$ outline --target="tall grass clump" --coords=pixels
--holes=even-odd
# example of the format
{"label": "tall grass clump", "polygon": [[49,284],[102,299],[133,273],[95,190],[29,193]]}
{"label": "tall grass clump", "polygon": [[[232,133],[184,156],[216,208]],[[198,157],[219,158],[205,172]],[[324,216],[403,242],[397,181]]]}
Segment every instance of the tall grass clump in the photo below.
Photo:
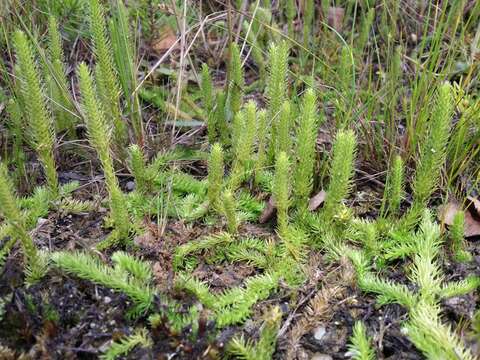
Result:
{"label": "tall grass clump", "polygon": [[14,42],[17,55],[17,61],[20,71],[19,75],[21,83],[21,88],[25,109],[25,115],[28,121],[28,130],[31,135],[31,142],[34,146],[44,170],[48,188],[55,197],[58,193],[58,179],[56,171],[56,165],[54,157],[55,141],[55,137],[53,121],[49,110],[47,106],[46,98],[43,89],[43,84],[39,74],[37,65],[31,48],[26,36],[23,32],[18,30],[14,34]]}

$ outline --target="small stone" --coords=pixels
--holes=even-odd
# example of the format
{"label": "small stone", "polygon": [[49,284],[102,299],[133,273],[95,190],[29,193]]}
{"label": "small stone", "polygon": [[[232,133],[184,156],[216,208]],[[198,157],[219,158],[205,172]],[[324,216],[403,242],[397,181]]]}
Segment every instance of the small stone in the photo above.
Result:
{"label": "small stone", "polygon": [[326,332],[326,328],[322,325],[320,326],[318,326],[314,331],[314,336],[315,340],[319,341],[325,336]]}
{"label": "small stone", "polygon": [[131,191],[135,190],[135,182],[131,181],[129,181],[126,183],[126,187],[127,191]]}
{"label": "small stone", "polygon": [[320,353],[316,353],[314,354],[313,354],[310,360],[333,360],[333,358],[329,355]]}
{"label": "small stone", "polygon": [[106,296],[104,298],[104,302],[105,304],[109,304],[112,300],[110,297]]}

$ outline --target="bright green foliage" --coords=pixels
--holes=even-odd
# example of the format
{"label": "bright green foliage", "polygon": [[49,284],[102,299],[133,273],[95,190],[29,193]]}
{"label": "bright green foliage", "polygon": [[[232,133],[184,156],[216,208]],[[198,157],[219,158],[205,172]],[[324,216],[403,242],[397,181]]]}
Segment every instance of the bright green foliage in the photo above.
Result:
{"label": "bright green foliage", "polygon": [[257,122],[256,126],[258,143],[257,141],[258,148],[257,151],[257,156],[255,166],[255,182],[258,184],[262,173],[265,171],[264,166],[266,165],[267,157],[268,134],[267,117],[267,112],[264,110],[260,110],[257,115]]}
{"label": "bright green foliage", "polygon": [[134,144],[129,146],[130,162],[130,166],[131,172],[134,177],[136,186],[136,190],[142,193],[145,193],[148,187],[148,181],[146,171],[146,163],[145,158],[143,152],[138,145]]}
{"label": "bright green foliage", "polygon": [[359,321],[355,323],[353,329],[353,333],[351,339],[351,344],[349,347],[349,352],[354,360],[375,360],[375,353],[371,346],[371,339],[367,335],[366,327],[363,322]]}
{"label": "bright green foliage", "polygon": [[298,132],[296,138],[296,149],[297,163],[294,175],[294,193],[296,202],[299,209],[305,210],[307,206],[313,184],[313,177],[315,165],[315,155],[318,126],[316,112],[316,97],[313,90],[309,89],[304,93],[302,112],[298,126]]}
{"label": "bright green foliage", "polygon": [[119,255],[117,259],[119,266],[114,268],[104,265],[98,258],[83,252],[57,252],[52,255],[52,259],[57,266],[68,273],[73,274],[81,278],[115,290],[116,291],[125,293],[135,304],[135,313],[140,314],[147,312],[152,306],[154,296],[154,292],[149,283],[150,278],[146,280],[145,265],[139,265],[136,259],[128,255]]}
{"label": "bright green foliage", "polygon": [[452,250],[454,257],[457,261],[466,262],[471,261],[471,256],[468,252],[464,250],[464,238],[465,220],[465,216],[463,211],[458,211],[455,215],[453,221],[450,231],[450,235],[452,242]]}
{"label": "bright green foliage", "polygon": [[286,234],[288,225],[288,211],[290,203],[289,168],[290,166],[288,157],[285,152],[281,152],[277,159],[275,167],[275,173],[273,189],[273,195],[277,210],[277,220],[279,233],[282,235]]}
{"label": "bright green foliage", "polygon": [[275,350],[275,346],[282,315],[279,307],[277,306],[271,309],[265,314],[265,318],[258,342],[254,344],[246,340],[242,337],[236,337],[231,340],[227,347],[227,352],[235,356],[236,358],[248,360],[270,360],[272,357]]}
{"label": "bright green foliage", "polygon": [[48,30],[49,42],[48,53],[50,57],[49,59],[51,63],[51,72],[53,76],[53,83],[52,99],[55,104],[55,116],[57,123],[57,130],[67,130],[70,132],[70,136],[74,136],[74,118],[70,112],[72,111],[72,107],[70,101],[69,89],[64,62],[64,55],[61,35],[59,31],[57,20],[54,16],[50,16],[49,19]]}
{"label": "bright green foliage", "polygon": [[105,20],[104,10],[99,0],[89,0],[89,21],[90,29],[93,45],[93,50],[97,64],[95,71],[96,79],[98,86],[97,91],[100,96],[104,108],[108,116],[109,123],[111,123],[113,127],[115,143],[119,147],[126,143],[127,135],[127,131],[126,126],[122,119],[120,103],[120,88],[118,82],[117,76],[114,69],[113,62],[114,57],[112,51],[107,35]]}
{"label": "bright green foliage", "polygon": [[205,250],[213,250],[220,246],[225,247],[234,240],[231,235],[227,233],[220,233],[220,234],[208,236],[200,239],[191,241],[176,248],[175,253],[173,260],[173,264],[176,270],[177,269],[181,268],[184,264],[187,256],[190,255],[196,254]]}
{"label": "bright green foliage", "polygon": [[110,206],[115,227],[120,237],[127,237],[129,230],[129,223],[128,214],[124,205],[124,197],[119,186],[114,170],[112,158],[110,154],[110,130],[107,124],[102,110],[97,100],[92,77],[86,65],[83,63],[79,65],[78,74],[79,78],[83,109],[85,113],[85,119],[91,144],[96,150],[103,168],[106,184],[109,194]]}
{"label": "bright green foliage", "polygon": [[242,62],[237,44],[233,43],[230,46],[230,55],[231,57],[229,65],[229,80],[228,97],[230,105],[230,111],[233,116],[239,112],[242,104],[243,94],[245,84],[244,83],[244,75],[242,66]]}
{"label": "bright green foliage", "polygon": [[415,175],[413,186],[414,205],[425,206],[433,192],[438,188],[442,169],[445,160],[446,152],[446,148],[449,136],[453,111],[453,104],[451,87],[449,83],[444,83],[439,88],[435,106],[431,118],[429,132],[422,149]]}
{"label": "bright green foliage", "polygon": [[116,251],[118,252],[113,253],[111,259],[114,264],[116,269],[124,272],[145,283],[149,283],[153,277],[151,266],[146,262],[137,259],[126,253],[121,251]]}
{"label": "bright green foliage", "polygon": [[45,96],[42,90],[42,85],[37,66],[35,62],[32,50],[24,33],[20,31],[16,31],[14,35],[14,41],[17,54],[17,60],[20,70],[21,86],[23,97],[29,101],[25,101],[25,112],[28,119],[33,144],[44,169],[48,186],[53,195],[58,194],[58,181],[54,156],[55,137],[52,120],[46,104]]}
{"label": "bright green foliage", "polygon": [[229,128],[226,119],[227,119],[226,114],[226,96],[224,91],[218,91],[216,98],[216,105],[213,112],[211,123],[215,124],[215,128],[218,133],[218,135],[222,144],[225,145],[229,144]]}
{"label": "bright green foliage", "polygon": [[212,144],[214,143],[217,136],[217,130],[215,120],[216,120],[214,112],[214,104],[215,98],[214,89],[211,76],[209,70],[208,65],[204,63],[202,66],[201,81],[201,87],[203,102],[205,108],[205,112],[207,117],[207,130],[209,142]]}
{"label": "bright green foliage", "polygon": [[237,232],[238,224],[238,220],[236,212],[236,206],[234,196],[230,190],[226,190],[223,194],[223,210],[225,217],[227,221],[227,226],[228,230],[231,234],[235,234]]}
{"label": "bright green foliage", "polygon": [[402,158],[398,155],[396,155],[393,160],[391,165],[388,171],[384,193],[382,203],[381,211],[380,212],[382,217],[388,214],[392,216],[396,215],[400,209],[400,205],[402,200],[404,196],[404,166]]}
{"label": "bright green foliage", "polygon": [[441,322],[439,300],[451,296],[458,296],[470,292],[478,286],[480,279],[474,275],[459,282],[442,284],[444,277],[437,259],[441,245],[440,227],[432,221],[430,212],[424,211],[419,231],[413,235],[411,256],[412,260],[409,271],[409,277],[417,289],[416,294],[405,285],[381,279],[371,273],[369,267],[367,258],[360,251],[349,251],[349,256],[357,271],[359,285],[362,290],[379,294],[378,300],[380,304],[395,302],[407,307],[409,311],[409,318],[405,327],[405,332],[410,339],[428,358],[438,359],[473,359],[472,355],[462,342],[448,327]]}
{"label": "bright green foliage", "polygon": [[228,290],[221,294],[215,294],[211,293],[207,285],[188,275],[183,274],[179,274],[176,279],[176,286],[192,293],[207,307],[211,309],[215,312],[216,324],[218,328],[240,323],[244,321],[251,315],[252,307],[259,301],[267,298],[273,290],[277,289],[278,277],[267,273],[266,274],[254,276],[247,279],[244,287],[235,287]]}
{"label": "bright green foliage", "polygon": [[458,359],[469,360],[475,359],[470,350],[466,348],[464,343],[456,335],[448,325],[443,324],[440,320],[440,310],[438,306],[433,306],[429,304],[423,303],[418,305],[410,315],[410,319],[405,327],[407,335],[417,348],[421,350],[424,355],[429,359],[443,359],[454,360]]}
{"label": "bright green foliage", "polygon": [[255,102],[251,101],[246,104],[244,111],[240,112],[235,118],[234,127],[232,134],[238,138],[234,143],[234,160],[230,176],[229,185],[230,189],[235,190],[240,185],[248,171],[251,170],[251,161],[255,139],[256,123],[256,107]]}
{"label": "bright green foliage", "polygon": [[266,88],[266,96],[268,103],[268,110],[267,121],[271,122],[272,132],[271,137],[271,141],[269,149],[269,157],[271,161],[274,159],[274,152],[277,147],[276,142],[277,135],[276,131],[282,106],[286,98],[287,92],[287,81],[288,59],[289,49],[287,43],[284,41],[279,44],[270,44],[269,57],[270,61],[269,66],[269,76]]}
{"label": "bright green foliage", "polygon": [[224,162],[223,149],[219,143],[215,143],[212,147],[208,163],[208,198],[210,205],[214,208],[218,208],[222,186],[223,186],[224,168]]}
{"label": "bright green foliage", "polygon": [[324,206],[323,213],[326,220],[331,220],[336,214],[339,211],[341,202],[349,194],[351,187],[351,183],[354,172],[354,164],[356,148],[356,141],[354,133],[349,130],[345,131],[341,130],[337,134],[333,147],[332,161],[330,167],[329,178],[330,176],[330,182],[327,189],[327,194]]}
{"label": "bright green foliage", "polygon": [[277,143],[276,154],[279,154],[281,152],[285,152],[286,154],[290,154],[291,148],[291,136],[290,132],[292,125],[292,119],[291,106],[289,101],[285,101],[282,106],[279,121],[277,125],[277,131],[276,129],[277,137]]}
{"label": "bright green foliage", "polygon": [[131,351],[137,346],[146,347],[150,347],[153,345],[152,341],[148,335],[148,331],[144,327],[136,330],[130,335],[114,342],[110,345],[107,351],[102,355],[100,357],[101,360],[114,360],[121,356],[126,355]]}
{"label": "bright green foliage", "polygon": [[18,202],[14,195],[12,185],[8,176],[8,170],[4,164],[0,162],[0,203],[2,204],[0,208],[0,214],[5,218],[11,229],[10,233],[12,234],[14,239],[20,241],[23,249],[25,260],[25,269],[27,276],[26,283],[33,283],[41,279],[46,271],[46,264],[43,258],[38,252],[36,247],[30,235],[27,230],[24,219],[19,207]]}

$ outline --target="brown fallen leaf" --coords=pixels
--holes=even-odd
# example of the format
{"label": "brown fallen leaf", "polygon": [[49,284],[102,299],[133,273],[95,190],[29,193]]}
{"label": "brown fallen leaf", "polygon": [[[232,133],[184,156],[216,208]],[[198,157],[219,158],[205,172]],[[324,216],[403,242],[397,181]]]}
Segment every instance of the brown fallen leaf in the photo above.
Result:
{"label": "brown fallen leaf", "polygon": [[478,218],[480,218],[480,200],[474,197],[468,196],[467,199],[469,202],[467,205],[467,209],[474,213],[474,216]]}
{"label": "brown fallen leaf", "polygon": [[276,207],[275,202],[272,196],[271,196],[268,201],[262,213],[259,218],[259,223],[263,224],[267,222],[273,217],[276,212]]}
{"label": "brown fallen leaf", "polygon": [[154,51],[160,53],[162,53],[174,46],[177,40],[177,37],[174,31],[171,27],[167,26],[164,26],[160,31],[160,36],[152,41],[152,45],[151,46]]}
{"label": "brown fallen leaf", "polygon": [[327,17],[328,25],[335,29],[336,31],[340,32],[342,29],[343,25],[343,21],[345,13],[345,9],[341,7],[329,7]]}
{"label": "brown fallen leaf", "polygon": [[462,210],[461,205],[456,201],[451,201],[439,210],[439,219],[445,224],[449,226],[453,225],[453,221],[455,214],[459,211],[463,211],[465,216],[464,236],[467,237],[477,236],[480,235],[480,221],[476,220],[469,211]]}
{"label": "brown fallen leaf", "polygon": [[309,202],[308,209],[310,211],[314,211],[325,201],[327,193],[323,190],[322,190],[319,192],[311,198]]}

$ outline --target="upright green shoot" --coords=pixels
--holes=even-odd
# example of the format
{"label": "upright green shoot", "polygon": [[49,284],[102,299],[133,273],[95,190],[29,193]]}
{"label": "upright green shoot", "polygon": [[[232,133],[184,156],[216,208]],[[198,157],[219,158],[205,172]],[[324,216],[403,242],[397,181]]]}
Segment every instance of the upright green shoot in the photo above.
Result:
{"label": "upright green shoot", "polygon": [[136,190],[144,194],[147,190],[148,185],[147,183],[146,164],[145,157],[142,151],[138,145],[133,144],[129,146],[130,162],[130,169],[133,176],[135,180]]}
{"label": "upright green shoot", "polygon": [[41,257],[26,227],[24,217],[18,205],[18,201],[14,195],[13,188],[11,181],[8,175],[8,168],[2,163],[0,163],[0,203],[1,201],[0,213],[11,227],[12,231],[12,236],[21,242],[25,260],[25,265],[27,278],[26,279],[27,283],[33,283],[41,279],[45,273],[46,269],[46,264]]}
{"label": "upright green shoot", "polygon": [[330,166],[330,170],[329,174],[330,180],[326,193],[327,193],[323,210],[323,215],[325,216],[325,220],[330,221],[339,211],[342,200],[346,198],[351,189],[352,182],[352,178],[354,174],[354,164],[356,148],[356,139],[352,130],[340,130],[337,134],[333,147],[332,161]]}
{"label": "upright green shoot", "polygon": [[21,88],[24,99],[28,99],[24,104],[31,134],[33,144],[44,169],[48,187],[54,197],[58,194],[58,181],[54,156],[55,140],[55,136],[52,118],[47,107],[45,96],[42,90],[43,85],[41,81],[37,66],[29,43],[24,33],[18,30],[14,35],[14,41],[17,54],[17,60],[20,71]]}
{"label": "upright green shoot", "polygon": [[404,194],[404,167],[402,158],[397,154],[394,158],[388,171],[385,187],[380,214],[381,216],[385,216],[387,213],[391,216],[397,215],[400,209],[400,205]]}
{"label": "upright green shoot", "polygon": [[316,110],[316,97],[313,90],[309,88],[304,95],[303,102],[302,112],[298,126],[298,132],[296,138],[296,148],[297,164],[294,175],[294,189],[295,199],[297,206],[301,211],[306,210],[313,185],[313,177],[315,165],[315,154],[318,125]]}
{"label": "upright green shoot", "polygon": [[271,122],[272,133],[271,136],[271,141],[269,149],[269,158],[272,163],[274,157],[274,153],[277,147],[277,136],[276,131],[281,111],[282,105],[286,99],[287,85],[288,56],[289,52],[287,43],[284,41],[279,44],[271,44],[269,52],[269,76],[266,88],[266,96],[268,103],[268,110],[267,121]]}
{"label": "upright green shoot", "polygon": [[100,96],[104,108],[108,115],[108,119],[113,127],[113,133],[116,146],[120,149],[126,143],[127,137],[127,131],[126,124],[122,121],[120,101],[120,89],[117,76],[113,64],[114,57],[112,51],[107,35],[104,10],[99,0],[89,0],[89,18],[90,32],[93,44],[93,51],[96,61],[96,71],[97,91]]}
{"label": "upright green shoot", "polygon": [[208,197],[210,206],[215,209],[218,209],[221,191],[223,183],[224,171],[224,162],[223,149],[219,143],[215,143],[212,147],[210,155],[208,162]]}
{"label": "upright green shoot", "polygon": [[230,109],[232,116],[239,112],[242,104],[244,88],[244,76],[241,59],[240,52],[238,48],[237,44],[233,43],[230,46],[230,55],[231,57],[229,67],[229,78],[228,97],[230,105]]}
{"label": "upright green shoot", "polygon": [[444,165],[446,154],[446,149],[449,137],[453,112],[453,104],[451,87],[449,83],[443,83],[438,90],[438,94],[431,118],[429,131],[421,152],[413,183],[413,211],[423,209],[426,205],[431,196],[439,186],[442,169]]}
{"label": "upright green shoot", "polygon": [[110,207],[114,224],[120,238],[124,238],[128,236],[129,228],[129,223],[128,214],[124,202],[124,197],[119,185],[114,169],[113,162],[111,155],[110,134],[111,130],[107,124],[103,111],[100,105],[97,101],[93,80],[89,70],[85,63],[79,65],[78,72],[83,109],[85,113],[85,119],[90,140],[98,155],[104,172],[106,185],[109,193]]}
{"label": "upright green shoot", "polygon": [[277,216],[278,230],[281,235],[285,235],[287,233],[288,221],[288,213],[290,202],[289,173],[289,160],[287,155],[284,151],[278,155],[275,167],[275,173],[273,189],[273,196],[277,210]]}

